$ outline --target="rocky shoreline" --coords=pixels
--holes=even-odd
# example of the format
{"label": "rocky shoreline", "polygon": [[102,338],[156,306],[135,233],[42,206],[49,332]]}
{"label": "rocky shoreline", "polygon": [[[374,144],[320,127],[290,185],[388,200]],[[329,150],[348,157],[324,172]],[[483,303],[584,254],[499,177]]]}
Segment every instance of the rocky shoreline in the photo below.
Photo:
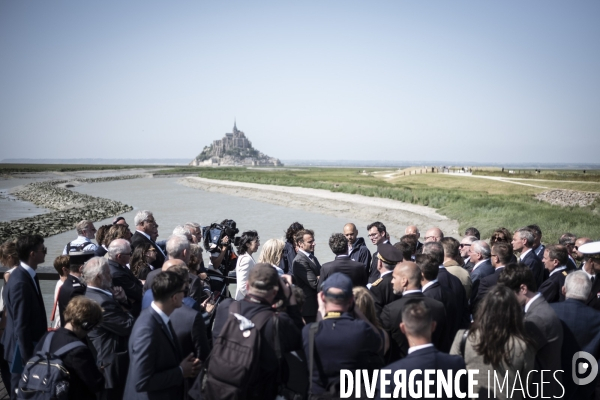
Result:
{"label": "rocky shoreline", "polygon": [[39,234],[45,237],[54,235],[74,229],[74,225],[81,220],[86,219],[97,221],[130,211],[134,208],[118,201],[81,194],[68,189],[83,183],[93,183],[129,179],[141,178],[146,175],[126,175],[119,176],[96,178],[79,178],[75,180],[55,180],[31,183],[11,194],[17,198],[54,211],[30,217],[0,223],[0,242],[24,234]]}
{"label": "rocky shoreline", "polygon": [[585,207],[591,205],[596,199],[600,197],[600,193],[586,192],[562,189],[555,189],[536,194],[536,199],[547,202],[554,205],[558,205],[564,207],[569,207],[574,206]]}

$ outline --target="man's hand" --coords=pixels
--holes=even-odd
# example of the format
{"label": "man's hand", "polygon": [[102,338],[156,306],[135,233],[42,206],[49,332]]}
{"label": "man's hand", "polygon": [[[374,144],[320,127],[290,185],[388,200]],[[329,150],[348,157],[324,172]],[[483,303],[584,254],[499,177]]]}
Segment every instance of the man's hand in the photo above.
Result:
{"label": "man's hand", "polygon": [[124,291],[121,287],[116,286],[112,288],[113,298],[119,302],[123,302],[127,301],[127,297]]}
{"label": "man's hand", "polygon": [[191,353],[181,362],[180,366],[182,369],[184,378],[195,377],[200,370],[200,360],[197,358],[195,358],[193,353]]}

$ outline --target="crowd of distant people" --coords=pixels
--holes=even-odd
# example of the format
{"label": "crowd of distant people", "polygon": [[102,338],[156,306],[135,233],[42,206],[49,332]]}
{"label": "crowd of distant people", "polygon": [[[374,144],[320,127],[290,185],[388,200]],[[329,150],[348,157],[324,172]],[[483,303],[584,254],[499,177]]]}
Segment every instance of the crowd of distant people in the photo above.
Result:
{"label": "crowd of distant people", "polygon": [[[423,242],[418,226],[408,226],[399,241],[393,245],[384,223],[374,222],[366,227],[367,238],[378,248],[372,255],[354,223],[348,223],[329,237],[330,259],[322,265],[315,255],[315,233],[296,221],[288,227],[283,239],[271,238],[262,243],[256,230],[238,231],[235,221],[227,220],[204,227],[192,221],[176,227],[168,240],[158,241],[158,224],[152,212],[143,209],[134,216],[134,233],[122,216],[96,230],[93,221],[83,220],[76,225],[77,236],[53,262],[58,275],[51,318],[48,323],[36,269],[45,261],[47,250],[40,235],[23,235],[0,245],[0,261],[5,268],[2,301],[0,370],[4,384],[13,399],[30,397],[42,384],[31,370],[41,360],[59,357],[69,374],[68,399],[332,399],[341,397],[340,370],[440,370],[445,371],[478,370],[474,391],[481,398],[521,398],[551,396],[555,398],[590,399],[596,396],[599,378],[585,384],[574,383],[572,357],[583,350],[598,360],[600,352],[600,242],[569,233],[543,244],[541,227],[532,224],[512,231],[502,227],[493,231],[489,240],[482,240],[477,228],[468,228],[460,238],[448,237],[437,226],[426,230]],[[491,387],[490,374],[497,374],[512,385],[519,380],[525,388],[513,392]],[[428,384],[422,373],[413,384]],[[542,376],[540,371],[552,371],[552,378]],[[203,262],[203,251],[208,252],[208,266]]]}

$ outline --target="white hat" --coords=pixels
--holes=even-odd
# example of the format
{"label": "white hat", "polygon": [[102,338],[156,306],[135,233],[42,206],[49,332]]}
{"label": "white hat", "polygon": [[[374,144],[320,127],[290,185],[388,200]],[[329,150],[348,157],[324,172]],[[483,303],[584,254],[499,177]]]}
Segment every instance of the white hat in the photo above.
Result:
{"label": "white hat", "polygon": [[596,241],[596,242],[587,243],[578,247],[578,251],[582,253],[583,254],[600,254],[600,241]]}

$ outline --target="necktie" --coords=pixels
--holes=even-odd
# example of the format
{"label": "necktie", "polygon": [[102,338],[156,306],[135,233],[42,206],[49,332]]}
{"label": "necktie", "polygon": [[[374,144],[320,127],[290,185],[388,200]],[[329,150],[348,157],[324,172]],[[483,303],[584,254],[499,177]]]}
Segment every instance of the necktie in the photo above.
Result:
{"label": "necktie", "polygon": [[595,276],[592,276],[591,279],[591,283],[593,284],[595,280]]}
{"label": "necktie", "polygon": [[179,344],[178,339],[175,332],[173,328],[170,319],[167,324],[169,332],[170,332],[171,339],[177,352],[177,356],[181,359],[181,350]]}
{"label": "necktie", "polygon": [[41,294],[41,292],[39,280],[37,274],[34,277],[34,279],[37,291],[38,291],[38,294]]}

